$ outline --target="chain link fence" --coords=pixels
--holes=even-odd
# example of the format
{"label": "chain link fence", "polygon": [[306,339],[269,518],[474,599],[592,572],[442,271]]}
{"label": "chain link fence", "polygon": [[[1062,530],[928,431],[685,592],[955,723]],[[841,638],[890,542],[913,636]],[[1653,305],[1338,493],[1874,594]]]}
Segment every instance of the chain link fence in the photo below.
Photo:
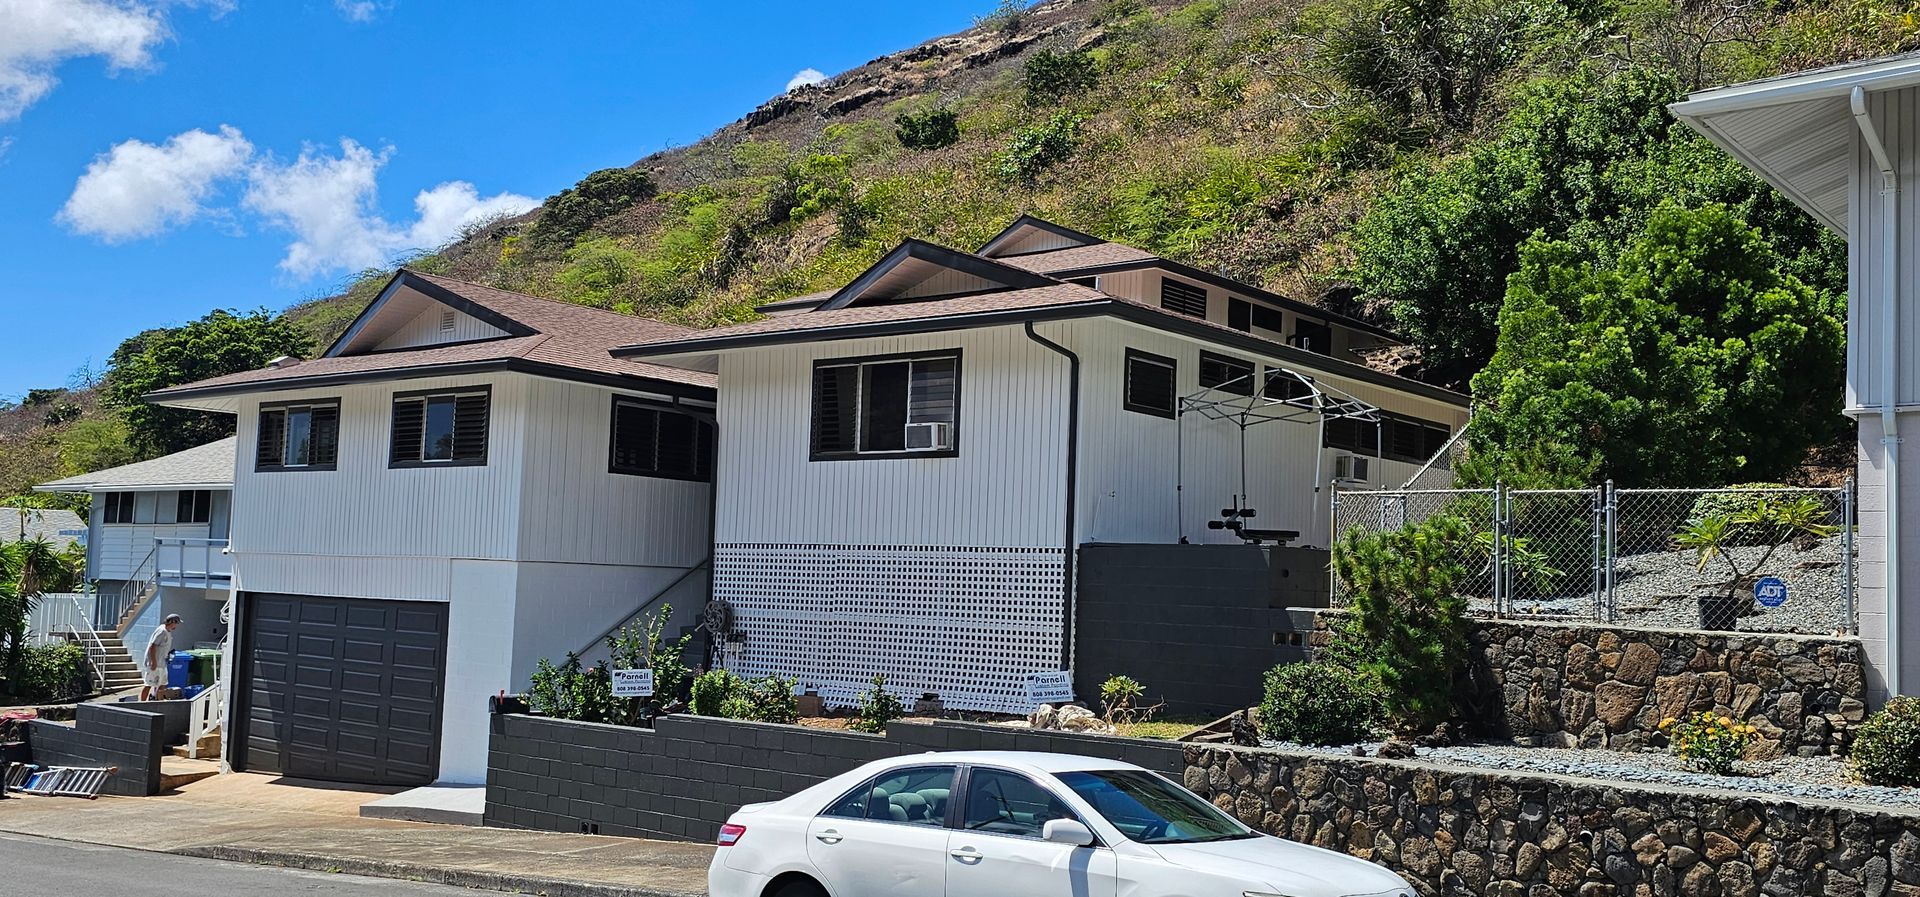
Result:
{"label": "chain link fence", "polygon": [[[1840,488],[1618,489],[1610,485],[1580,490],[1442,489],[1335,492],[1333,503],[1333,533],[1379,532],[1421,523],[1443,514],[1462,519],[1474,535],[1457,549],[1466,578],[1458,587],[1480,613],[1498,616],[1706,630],[1828,634],[1857,633],[1854,491],[1852,481]],[[1334,606],[1345,606],[1344,584],[1335,577],[1332,588]]]}

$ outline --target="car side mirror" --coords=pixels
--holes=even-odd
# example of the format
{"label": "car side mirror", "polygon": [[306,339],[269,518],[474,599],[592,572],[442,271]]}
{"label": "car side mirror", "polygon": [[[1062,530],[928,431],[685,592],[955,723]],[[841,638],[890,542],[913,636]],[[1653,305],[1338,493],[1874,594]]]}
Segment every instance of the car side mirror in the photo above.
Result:
{"label": "car side mirror", "polygon": [[1074,819],[1057,819],[1048,821],[1043,825],[1042,839],[1051,843],[1065,844],[1077,847],[1091,846],[1095,841],[1094,833],[1084,824]]}

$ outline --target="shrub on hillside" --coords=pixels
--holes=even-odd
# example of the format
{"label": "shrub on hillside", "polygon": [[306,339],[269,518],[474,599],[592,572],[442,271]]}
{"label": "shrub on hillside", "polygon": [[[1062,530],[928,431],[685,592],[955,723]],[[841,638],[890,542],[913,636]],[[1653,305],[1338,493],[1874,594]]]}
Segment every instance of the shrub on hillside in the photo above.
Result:
{"label": "shrub on hillside", "polygon": [[1863,781],[1877,785],[1910,787],[1920,785],[1920,698],[1902,696],[1894,698],[1856,730],[1848,761],[1854,774]]}
{"label": "shrub on hillside", "polygon": [[1047,169],[1071,156],[1079,144],[1079,128],[1084,121],[1084,117],[1068,112],[1060,112],[1045,122],[1018,130],[995,162],[994,170],[997,177],[1009,182],[1032,186]]}
{"label": "shrub on hillside", "polygon": [[1340,745],[1370,740],[1379,733],[1385,718],[1385,708],[1378,682],[1369,675],[1338,664],[1313,662],[1276,665],[1263,676],[1263,697],[1258,709],[1258,721],[1262,734],[1271,739],[1311,745]]}
{"label": "shrub on hillside", "polygon": [[541,213],[529,233],[535,240],[553,245],[569,245],[601,219],[653,197],[658,190],[648,172],[630,168],[609,168],[590,173],[575,185],[549,198],[543,205]]}
{"label": "shrub on hillside", "polygon": [[1023,83],[1028,104],[1034,106],[1046,106],[1054,104],[1065,98],[1079,94],[1093,86],[1098,80],[1097,66],[1093,57],[1084,50],[1059,51],[1044,48],[1028,58],[1023,67]]}
{"label": "shrub on hillside", "polygon": [[1467,601],[1456,589],[1467,573],[1466,560],[1477,556],[1472,530],[1459,518],[1441,515],[1395,530],[1368,532],[1356,528],[1343,535],[1333,547],[1333,567],[1351,601],[1348,621],[1336,635],[1343,655],[1351,659],[1357,671],[1379,680],[1389,713],[1396,723],[1412,727],[1427,727],[1448,717],[1454,708],[1457,676],[1465,663],[1467,644]]}
{"label": "shrub on hillside", "polygon": [[959,140],[958,115],[952,108],[941,106],[919,112],[905,112],[895,118],[896,136],[902,147],[914,150],[932,150],[951,146]]}

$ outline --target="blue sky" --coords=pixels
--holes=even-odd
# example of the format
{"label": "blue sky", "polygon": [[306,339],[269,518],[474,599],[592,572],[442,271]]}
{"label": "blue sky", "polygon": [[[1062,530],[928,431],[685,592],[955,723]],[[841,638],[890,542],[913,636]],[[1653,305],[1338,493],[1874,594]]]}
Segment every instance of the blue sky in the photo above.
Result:
{"label": "blue sky", "polygon": [[653,151],[694,141],[779,93],[803,69],[832,74],[969,25],[993,0],[790,4],[551,0],[535,4],[438,0],[0,0],[0,398],[16,398],[30,388],[61,385],[84,363],[99,368],[120,340],[144,328],[181,323],[218,307],[277,309],[333,291],[360,263],[451,232],[462,220],[525,207],[599,168],[628,164]]}

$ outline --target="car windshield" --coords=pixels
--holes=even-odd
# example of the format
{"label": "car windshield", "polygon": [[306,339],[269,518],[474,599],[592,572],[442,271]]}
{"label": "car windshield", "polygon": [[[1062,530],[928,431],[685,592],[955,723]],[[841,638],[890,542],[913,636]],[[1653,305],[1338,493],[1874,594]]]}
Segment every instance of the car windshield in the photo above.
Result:
{"label": "car windshield", "polygon": [[1058,778],[1130,840],[1150,844],[1198,843],[1256,837],[1255,833],[1189,791],[1157,775],[1141,770],[1102,770],[1057,774]]}

